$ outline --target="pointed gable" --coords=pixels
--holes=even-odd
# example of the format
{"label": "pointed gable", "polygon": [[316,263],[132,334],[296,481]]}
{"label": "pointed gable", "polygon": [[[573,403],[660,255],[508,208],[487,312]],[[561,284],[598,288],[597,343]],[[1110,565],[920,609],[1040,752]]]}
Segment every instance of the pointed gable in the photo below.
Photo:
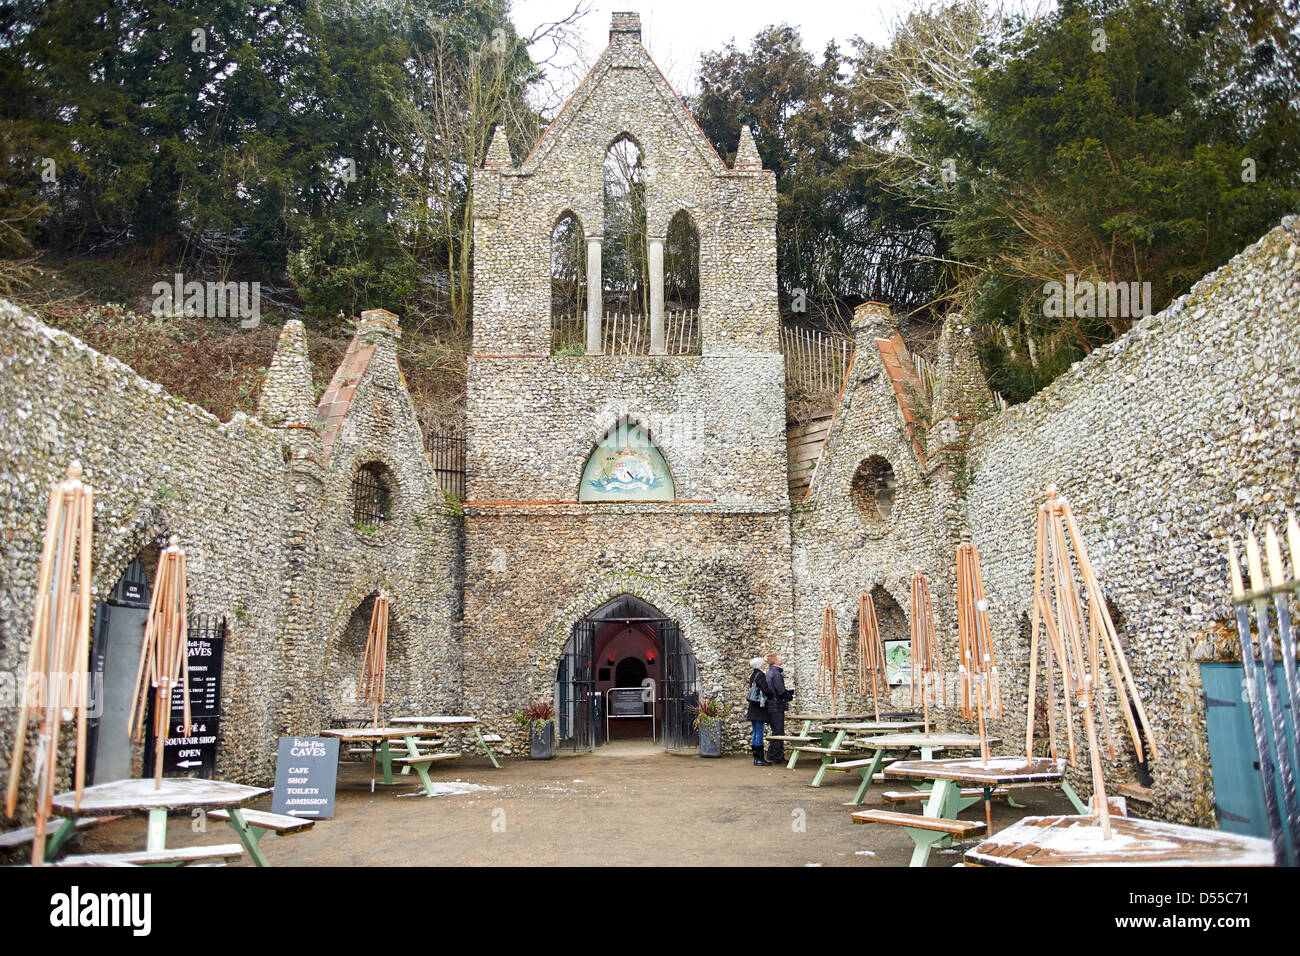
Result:
{"label": "pointed gable", "polygon": [[656,98],[657,104],[640,104],[646,112],[655,112],[655,105],[672,117],[684,141],[689,142],[697,153],[701,162],[716,172],[725,172],[727,167],[642,44],[639,14],[616,11],[612,16],[609,44],[521,165],[519,171],[527,176],[546,164],[548,156],[564,142],[565,134],[578,118],[604,106],[603,102],[617,97],[617,92],[608,81],[611,73],[633,70],[644,73]]}

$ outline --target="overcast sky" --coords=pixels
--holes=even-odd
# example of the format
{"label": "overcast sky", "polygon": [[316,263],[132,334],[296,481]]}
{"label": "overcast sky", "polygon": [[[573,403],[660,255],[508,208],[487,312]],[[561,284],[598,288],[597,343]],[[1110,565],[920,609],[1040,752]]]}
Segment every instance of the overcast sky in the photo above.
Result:
{"label": "overcast sky", "polygon": [[[692,93],[692,81],[701,53],[719,49],[733,38],[742,49],[764,26],[783,22],[800,29],[806,48],[818,54],[830,39],[838,40],[846,52],[849,38],[857,34],[879,43],[889,36],[888,26],[898,12],[914,5],[910,0],[857,0],[853,2],[827,2],[823,0],[747,0],[741,3],[712,0],[590,0],[591,12],[579,23],[586,60],[567,76],[554,75],[555,83],[571,88],[607,45],[611,11],[634,10],[641,15],[643,44],[680,94]],[[512,0],[512,17],[520,34],[528,37],[539,24],[561,19],[572,10],[576,0]]]}

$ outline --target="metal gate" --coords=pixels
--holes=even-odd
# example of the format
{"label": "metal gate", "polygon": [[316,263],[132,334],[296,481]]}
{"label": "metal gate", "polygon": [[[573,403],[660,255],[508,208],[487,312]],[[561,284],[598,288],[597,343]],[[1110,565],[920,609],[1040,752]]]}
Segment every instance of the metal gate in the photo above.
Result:
{"label": "metal gate", "polygon": [[557,675],[557,716],[560,743],[570,745],[575,752],[590,750],[595,745],[600,716],[597,712],[593,659],[597,622],[586,620],[575,623],[572,637],[562,657]]}
{"label": "metal gate", "polygon": [[663,665],[662,684],[654,689],[656,714],[666,747],[675,750],[698,745],[698,733],[694,726],[694,706],[699,702],[699,678],[695,658],[682,638],[678,624],[638,598],[625,594],[614,599],[575,625],[557,672],[556,706],[560,740],[575,751],[589,750],[603,742],[601,730],[604,718],[601,699],[596,693],[594,645],[600,629],[612,623],[648,625],[658,638]]}
{"label": "metal gate", "polygon": [[665,618],[654,622],[662,647],[664,669],[660,697],[662,704],[662,722],[665,745],[670,751],[698,746],[698,731],[694,724],[695,719],[694,708],[699,701],[699,679],[695,658],[682,638],[677,623]]}

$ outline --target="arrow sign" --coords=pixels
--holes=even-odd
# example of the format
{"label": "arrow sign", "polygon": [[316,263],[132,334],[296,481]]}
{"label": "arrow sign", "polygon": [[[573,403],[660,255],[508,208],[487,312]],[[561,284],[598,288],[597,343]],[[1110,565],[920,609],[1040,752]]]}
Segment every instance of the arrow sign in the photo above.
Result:
{"label": "arrow sign", "polygon": [[340,741],[336,738],[298,737],[281,737],[278,745],[272,812],[294,816],[311,816],[326,819],[332,818],[335,795],[339,747]]}

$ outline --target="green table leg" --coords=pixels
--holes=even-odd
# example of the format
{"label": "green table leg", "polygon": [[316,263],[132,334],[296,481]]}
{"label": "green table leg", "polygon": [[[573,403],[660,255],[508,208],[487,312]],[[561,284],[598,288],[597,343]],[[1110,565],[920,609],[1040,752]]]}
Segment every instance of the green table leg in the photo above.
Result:
{"label": "green table leg", "polygon": [[[819,787],[828,769],[829,765],[835,761],[836,757],[830,754],[825,754],[821,756],[821,763],[809,787]],[[839,749],[847,732],[838,730],[833,737],[829,749]],[[823,747],[826,735],[822,734]]]}
{"label": "green table leg", "polygon": [[1089,811],[1087,806],[1082,802],[1067,780],[1062,778],[1061,785],[1061,789],[1070,800],[1080,815],[1087,815]]}
{"label": "green table leg", "polygon": [[501,768],[493,752],[484,738],[478,725],[476,723],[472,728],[484,752],[488,757],[494,768],[499,769]]}
{"label": "green table leg", "polygon": [[47,837],[45,856],[46,860],[52,859],[76,831],[76,820],[72,817],[67,817],[62,820],[55,832]]}
{"label": "green table leg", "polygon": [[[944,811],[951,805],[954,792],[961,793],[952,780],[936,780],[931,790],[931,795],[923,812],[924,816],[935,819],[955,819],[955,814],[950,816]],[[923,867],[927,865],[931,849],[945,838],[950,840],[950,835],[935,831],[908,828],[907,831],[915,843],[914,851],[909,865],[913,867]]]}
{"label": "green table leg", "polygon": [[260,846],[260,841],[267,831],[262,827],[250,827],[244,819],[241,809],[237,807],[230,807],[228,825],[235,831],[241,842],[256,866],[261,867],[266,867],[270,865]]}
{"label": "green table leg", "polygon": [[165,849],[167,816],[167,810],[163,808],[151,808],[148,813],[147,836],[147,851],[160,851]]}
{"label": "green table leg", "polygon": [[883,760],[885,751],[877,748],[870,764],[860,769],[861,777],[861,782],[853,799],[846,805],[859,806],[864,802],[867,793],[873,781],[874,775],[878,772]]}
{"label": "green table leg", "polygon": [[[787,769],[795,770],[799,756],[799,751],[792,747],[792,754],[787,764]],[[812,721],[804,721],[798,736],[808,736],[812,726]]]}
{"label": "green table leg", "polygon": [[413,767],[419,776],[427,796],[431,797],[435,796],[433,784],[428,772],[427,765],[423,764],[418,764]]}
{"label": "green table leg", "polygon": [[1024,809],[1027,806],[1016,802],[1009,791],[1006,797],[1006,806],[1010,808]]}
{"label": "green table leg", "polygon": [[[419,750],[416,741],[419,739],[413,735],[411,736],[403,737],[409,756],[419,756]],[[409,775],[411,771],[411,765],[404,765],[400,771],[402,775]]]}
{"label": "green table leg", "polygon": [[379,759],[382,765],[384,774],[384,782],[387,786],[393,784],[392,773],[392,753],[389,745],[389,741],[386,739],[381,742],[379,753]]}

